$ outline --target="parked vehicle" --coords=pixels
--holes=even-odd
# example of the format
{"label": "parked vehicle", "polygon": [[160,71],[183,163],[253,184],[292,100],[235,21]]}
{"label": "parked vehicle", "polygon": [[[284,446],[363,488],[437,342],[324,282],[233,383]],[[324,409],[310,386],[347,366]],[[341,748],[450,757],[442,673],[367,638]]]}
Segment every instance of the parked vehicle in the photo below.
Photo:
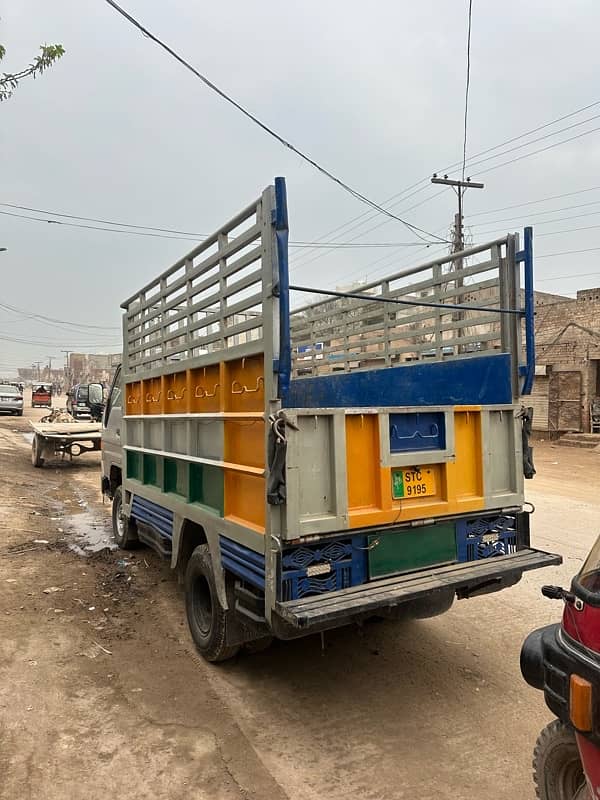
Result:
{"label": "parked vehicle", "polygon": [[[529,392],[534,375],[532,241],[529,228],[521,251],[515,234],[466,250],[469,266],[451,254],[344,295],[291,311],[287,256],[287,213],[285,183],[280,177],[253,204],[124,302],[123,364],[113,384],[104,419],[102,491],[113,499],[113,535],[122,549],[149,543],[184,576],[188,624],[197,649],[209,662],[230,658],[241,646],[260,647],[273,635],[287,639],[381,615],[435,616],[447,610],[454,601],[513,586],[525,571],[561,562],[561,557],[530,549],[528,513],[524,510],[524,470],[534,472],[527,436],[529,415],[521,413],[518,395]],[[525,265],[526,310],[518,308],[520,263]],[[526,341],[521,344],[521,318],[525,319]]]}
{"label": "parked vehicle", "polygon": [[52,385],[49,383],[32,384],[32,398],[31,403],[32,407],[52,407]]}
{"label": "parked vehicle", "polygon": [[104,411],[104,390],[102,384],[96,383],[78,384],[72,387],[68,392],[66,405],[69,412],[75,419],[89,419],[100,422]]}
{"label": "parked vehicle", "polygon": [[57,409],[52,414],[38,422],[29,421],[33,431],[31,459],[33,466],[39,468],[43,467],[46,461],[59,456],[63,459],[68,456],[71,462],[73,458],[87,452],[99,451],[101,444],[101,425],[92,421],[88,422],[77,422],[69,414]]}
{"label": "parked vehicle", "polygon": [[23,397],[22,392],[17,386],[10,384],[0,384],[0,413],[5,413],[14,414],[19,416],[23,416]]}
{"label": "parked vehicle", "polygon": [[541,732],[534,750],[534,779],[540,800],[594,800],[600,796],[600,536],[568,591],[558,586],[544,586],[541,591],[547,598],[563,600],[564,606],[562,622],[536,630],[526,640],[521,651],[521,669],[526,682],[543,692],[547,706],[558,717]]}

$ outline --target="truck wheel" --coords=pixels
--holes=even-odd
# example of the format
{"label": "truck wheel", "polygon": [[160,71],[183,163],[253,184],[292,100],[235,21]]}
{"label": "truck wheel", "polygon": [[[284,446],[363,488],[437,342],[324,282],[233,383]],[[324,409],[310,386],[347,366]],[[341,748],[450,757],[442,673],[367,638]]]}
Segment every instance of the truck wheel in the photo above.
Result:
{"label": "truck wheel", "polygon": [[210,662],[220,662],[231,658],[237,654],[239,646],[226,645],[226,630],[227,612],[222,607],[217,594],[212,563],[208,545],[200,545],[194,549],[187,566],[185,576],[185,600],[188,623],[195,646],[204,659]]}
{"label": "truck wheel", "polygon": [[585,797],[585,777],[574,733],[571,729],[558,720],[554,720],[541,731],[534,750],[533,767],[534,771],[533,775],[536,788],[536,796],[541,800],[574,800]]}
{"label": "truck wheel", "polygon": [[44,463],[44,459],[41,454],[43,449],[40,438],[37,434],[34,434],[32,442],[32,463],[34,467],[39,468],[43,467]]}
{"label": "truck wheel", "polygon": [[113,536],[119,548],[127,550],[134,549],[139,546],[139,542],[135,528],[135,522],[124,515],[122,497],[122,486],[116,488],[113,496],[112,513],[112,518]]}

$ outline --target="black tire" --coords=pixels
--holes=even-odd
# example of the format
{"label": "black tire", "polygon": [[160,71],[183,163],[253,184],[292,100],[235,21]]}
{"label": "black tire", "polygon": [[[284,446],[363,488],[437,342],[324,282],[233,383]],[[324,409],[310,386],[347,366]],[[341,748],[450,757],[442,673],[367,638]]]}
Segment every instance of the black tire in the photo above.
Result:
{"label": "black tire", "polygon": [[136,549],[139,545],[135,526],[135,522],[123,514],[122,493],[122,487],[118,486],[113,495],[112,512],[112,525],[114,538],[119,548],[126,550]]}
{"label": "black tire", "polygon": [[188,624],[195,646],[204,659],[210,662],[221,662],[234,657],[239,651],[239,645],[226,645],[227,625],[227,612],[222,607],[217,594],[212,563],[208,545],[200,545],[194,549],[187,565],[185,576],[185,601]]}
{"label": "black tire", "polygon": [[44,466],[45,460],[41,455],[43,449],[41,444],[40,437],[34,433],[32,443],[32,462],[33,466],[37,468],[41,468]]}
{"label": "black tire", "polygon": [[585,797],[585,777],[575,737],[573,730],[558,720],[554,720],[542,730],[536,743],[533,761],[533,774],[537,797],[541,800],[574,800]]}
{"label": "black tire", "polygon": [[23,416],[23,412],[22,410],[17,412],[17,416],[21,417]]}

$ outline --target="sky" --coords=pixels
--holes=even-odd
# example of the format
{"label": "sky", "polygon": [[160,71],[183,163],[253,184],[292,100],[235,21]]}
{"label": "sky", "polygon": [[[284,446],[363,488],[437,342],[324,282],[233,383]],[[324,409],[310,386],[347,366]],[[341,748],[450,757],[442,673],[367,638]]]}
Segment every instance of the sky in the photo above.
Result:
{"label": "sky", "polygon": [[[0,42],[7,48],[1,71],[18,71],[28,64],[42,43],[62,43],[67,54],[40,78],[25,80],[0,109],[0,247],[0,270],[0,376],[37,361],[61,365],[64,351],[111,352],[120,351],[120,302],[191,249],[193,242],[56,225],[8,215],[50,216],[1,205],[12,204],[61,213],[208,234],[257,197],[277,174],[287,178],[291,241],[413,242],[413,247],[312,250],[291,248],[291,278],[295,282],[324,289],[379,278],[432,257],[439,249],[414,246],[418,239],[401,223],[370,210],[250,122],[123,19],[103,0],[5,0],[0,21]],[[446,237],[457,207],[452,190],[430,185],[425,179],[462,159],[468,0],[373,0],[325,0],[195,3],[185,0],[121,0],[126,9],[209,78],[275,130],[351,186],[380,204],[399,194],[388,208],[419,227]],[[594,0],[473,1],[467,156],[475,163],[479,153],[593,103],[597,105],[486,154],[492,158],[465,171],[486,188],[466,192],[465,223],[468,236],[478,243],[534,224],[536,288],[573,296],[577,289],[600,285],[600,91],[597,80],[600,7]],[[532,156],[526,154],[575,136],[580,137]],[[24,316],[23,312],[52,318],[49,322]]]}

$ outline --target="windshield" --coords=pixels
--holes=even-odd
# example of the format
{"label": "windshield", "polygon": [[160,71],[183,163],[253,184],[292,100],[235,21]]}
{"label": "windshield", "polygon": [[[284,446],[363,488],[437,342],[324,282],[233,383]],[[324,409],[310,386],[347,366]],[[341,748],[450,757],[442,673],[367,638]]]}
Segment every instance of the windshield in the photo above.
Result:
{"label": "windshield", "polygon": [[580,586],[590,592],[600,593],[600,537],[599,537],[590,552],[577,578],[577,580]]}
{"label": "windshield", "polygon": [[85,386],[81,386],[77,389],[76,398],[76,402],[81,403],[86,403],[88,400],[88,387],[86,384]]}

